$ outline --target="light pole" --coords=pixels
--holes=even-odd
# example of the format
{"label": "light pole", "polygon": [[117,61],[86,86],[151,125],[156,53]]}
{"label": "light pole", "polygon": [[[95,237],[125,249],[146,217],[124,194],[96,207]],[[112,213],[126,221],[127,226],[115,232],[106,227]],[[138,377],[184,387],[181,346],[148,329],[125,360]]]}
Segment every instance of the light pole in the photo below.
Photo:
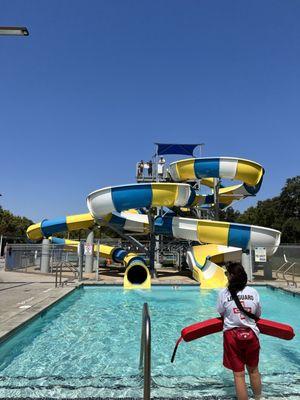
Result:
{"label": "light pole", "polygon": [[[29,34],[29,32],[27,28],[25,27],[1,27],[0,25],[0,36],[28,36]],[[0,257],[2,253],[2,245],[3,235],[1,235],[0,240]],[[1,194],[0,194],[1,197],[3,195]]]}
{"label": "light pole", "polygon": [[28,36],[29,34],[29,32],[27,28],[25,27],[0,27],[0,35],[3,36]]}

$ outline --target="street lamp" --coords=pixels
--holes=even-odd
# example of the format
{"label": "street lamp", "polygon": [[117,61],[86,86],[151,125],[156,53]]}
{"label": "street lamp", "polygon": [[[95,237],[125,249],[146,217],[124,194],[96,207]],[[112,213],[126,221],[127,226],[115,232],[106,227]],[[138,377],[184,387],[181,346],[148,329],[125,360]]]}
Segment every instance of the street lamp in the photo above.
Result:
{"label": "street lamp", "polygon": [[28,29],[25,27],[0,27],[0,35],[11,36],[28,36],[29,34]]}

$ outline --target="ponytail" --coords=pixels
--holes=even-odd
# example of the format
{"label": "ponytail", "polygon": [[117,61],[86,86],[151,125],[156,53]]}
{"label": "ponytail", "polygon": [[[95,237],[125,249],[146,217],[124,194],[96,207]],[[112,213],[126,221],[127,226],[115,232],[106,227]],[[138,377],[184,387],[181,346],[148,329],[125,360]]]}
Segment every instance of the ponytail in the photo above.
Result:
{"label": "ponytail", "polygon": [[252,313],[244,309],[236,293],[244,289],[247,283],[247,275],[243,267],[240,263],[236,263],[230,262],[232,263],[228,263],[226,267],[229,274],[230,274],[230,278],[228,286],[228,289],[238,309],[244,314],[248,317],[257,321],[259,318]]}

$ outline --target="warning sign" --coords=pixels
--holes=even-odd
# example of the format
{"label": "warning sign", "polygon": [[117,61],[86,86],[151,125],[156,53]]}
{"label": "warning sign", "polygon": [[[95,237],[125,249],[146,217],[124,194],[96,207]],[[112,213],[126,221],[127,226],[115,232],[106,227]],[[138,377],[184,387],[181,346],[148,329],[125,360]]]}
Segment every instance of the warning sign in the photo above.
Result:
{"label": "warning sign", "polygon": [[84,247],[84,255],[92,255],[93,253],[93,244],[85,244]]}
{"label": "warning sign", "polygon": [[257,247],[254,249],[255,253],[255,262],[267,262],[266,248],[264,247]]}

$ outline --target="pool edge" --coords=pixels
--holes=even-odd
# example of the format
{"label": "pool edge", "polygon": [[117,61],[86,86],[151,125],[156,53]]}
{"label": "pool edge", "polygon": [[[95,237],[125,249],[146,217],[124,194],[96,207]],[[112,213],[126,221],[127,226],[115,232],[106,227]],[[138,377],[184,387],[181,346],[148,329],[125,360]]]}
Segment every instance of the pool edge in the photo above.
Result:
{"label": "pool edge", "polygon": [[[72,287],[70,287],[68,292],[62,293],[59,297],[52,299],[49,304],[47,304],[42,308],[40,309],[35,313],[19,323],[18,323],[10,329],[5,332],[4,334],[0,333],[0,345],[1,345],[6,341],[15,335],[21,330],[36,319],[43,315],[43,314],[49,310],[75,291],[81,288],[83,285],[79,284],[79,285]],[[14,318],[18,318],[18,316],[22,318],[24,314],[19,316],[18,314],[13,317]]]}
{"label": "pool edge", "polygon": [[[83,289],[85,287],[118,287],[122,288],[124,286],[122,284],[114,283],[105,283],[105,284],[97,282],[79,282],[76,286],[69,288],[69,291],[54,299],[50,303],[46,305],[35,313],[27,318],[23,321],[17,324],[12,328],[8,330],[3,334],[0,333],[0,345],[15,335],[21,330],[29,324],[41,316],[67,297],[72,294],[77,290]],[[268,283],[259,283],[253,284],[251,281],[250,286],[257,287],[265,287],[272,290],[278,290],[290,295],[294,297],[299,297],[300,293],[292,290],[292,288],[286,288],[275,285]],[[188,283],[180,284],[172,283],[156,284],[156,283],[151,286],[158,287],[166,286],[169,287],[175,286],[190,287],[197,287],[197,285]]]}

